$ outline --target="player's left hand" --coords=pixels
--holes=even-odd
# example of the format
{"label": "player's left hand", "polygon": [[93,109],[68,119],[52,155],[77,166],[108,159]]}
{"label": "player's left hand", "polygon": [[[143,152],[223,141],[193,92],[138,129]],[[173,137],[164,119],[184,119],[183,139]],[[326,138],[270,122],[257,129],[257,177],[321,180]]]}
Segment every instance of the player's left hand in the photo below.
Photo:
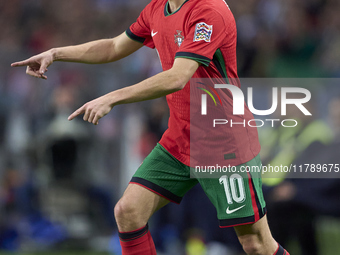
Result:
{"label": "player's left hand", "polygon": [[85,104],[74,112],[68,117],[68,121],[73,119],[79,115],[84,114],[83,119],[83,120],[93,124],[96,125],[99,123],[99,119],[103,117],[110,112],[113,107],[114,106],[110,103],[109,98],[107,95],[103,95],[105,96],[100,97],[89,102]]}

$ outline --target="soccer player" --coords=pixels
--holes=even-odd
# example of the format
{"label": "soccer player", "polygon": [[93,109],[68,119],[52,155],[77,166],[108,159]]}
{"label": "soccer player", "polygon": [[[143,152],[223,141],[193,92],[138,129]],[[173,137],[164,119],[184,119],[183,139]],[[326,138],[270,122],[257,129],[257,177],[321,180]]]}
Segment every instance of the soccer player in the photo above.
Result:
{"label": "soccer player", "polygon": [[[123,255],[137,254],[146,255],[157,254],[147,223],[153,213],[171,201],[179,203],[186,192],[196,184],[200,184],[216,208],[221,227],[234,227],[240,242],[247,254],[275,255],[285,255],[289,254],[272,237],[266,219],[266,211],[261,186],[261,178],[243,178],[238,184],[243,187],[242,198],[227,201],[224,180],[211,178],[190,178],[190,87],[188,82],[192,78],[237,78],[236,63],[236,26],[232,13],[224,0],[152,0],[141,13],[137,20],[122,34],[112,39],[104,39],[79,45],[52,49],[23,61],[11,64],[14,66],[27,66],[26,73],[37,78],[47,79],[45,74],[47,67],[55,61],[65,61],[96,64],[112,62],[125,57],[144,46],[157,49],[162,64],[163,72],[134,85],[113,91],[85,104],[69,116],[69,120],[83,114],[83,120],[97,125],[100,119],[111,111],[117,105],[137,102],[166,96],[170,111],[169,126],[158,144],[146,158],[134,175],[122,197],[116,205],[114,211],[119,233]],[[256,128],[245,127],[240,129],[226,128],[227,140],[223,142],[225,159],[233,166],[260,165],[259,153],[260,149]],[[253,116],[246,107],[246,114],[240,118],[249,119]]]}

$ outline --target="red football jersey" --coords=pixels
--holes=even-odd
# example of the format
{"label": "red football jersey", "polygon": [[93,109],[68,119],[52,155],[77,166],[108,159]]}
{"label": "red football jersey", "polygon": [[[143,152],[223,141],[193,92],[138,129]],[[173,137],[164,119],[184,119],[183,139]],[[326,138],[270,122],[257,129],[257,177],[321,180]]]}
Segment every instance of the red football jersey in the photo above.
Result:
{"label": "red football jersey", "polygon": [[[195,60],[201,64],[192,78],[209,78],[229,80],[237,80],[236,43],[236,27],[233,15],[224,0],[186,0],[178,10],[172,13],[169,12],[169,5],[167,0],[152,0],[141,13],[136,22],[132,24],[126,32],[131,39],[138,41],[151,48],[157,48],[163,70],[172,68],[175,58],[187,58]],[[183,89],[166,96],[170,111],[168,127],[160,140],[160,144],[177,159],[186,165],[190,165],[190,87],[188,82]],[[254,158],[260,152],[260,147],[256,128],[247,127],[237,128],[231,128],[225,125],[223,137],[214,140],[220,139],[221,155],[228,165],[238,165]],[[247,121],[254,118],[246,106],[245,114],[237,117]],[[225,110],[232,112],[232,106]],[[235,82],[233,84],[239,87],[239,83]]]}

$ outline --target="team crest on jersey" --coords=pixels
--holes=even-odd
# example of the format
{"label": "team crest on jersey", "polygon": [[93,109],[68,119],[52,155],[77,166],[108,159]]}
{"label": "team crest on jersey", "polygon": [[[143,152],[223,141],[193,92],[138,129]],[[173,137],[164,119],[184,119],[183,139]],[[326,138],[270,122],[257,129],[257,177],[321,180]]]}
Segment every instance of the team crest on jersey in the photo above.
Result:
{"label": "team crest on jersey", "polygon": [[194,42],[204,40],[205,42],[209,42],[211,41],[211,37],[213,29],[213,25],[209,25],[203,22],[199,23],[197,23],[196,26],[195,31]]}
{"label": "team crest on jersey", "polygon": [[184,41],[184,37],[181,33],[183,32],[179,30],[176,30],[176,33],[178,33],[174,35],[175,39],[175,42],[178,46],[179,47],[182,43]]}

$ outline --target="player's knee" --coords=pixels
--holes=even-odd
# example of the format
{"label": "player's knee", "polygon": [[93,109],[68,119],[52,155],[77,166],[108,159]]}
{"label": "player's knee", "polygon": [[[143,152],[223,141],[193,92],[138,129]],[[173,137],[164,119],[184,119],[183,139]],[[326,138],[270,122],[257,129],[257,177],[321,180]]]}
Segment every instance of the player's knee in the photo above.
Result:
{"label": "player's knee", "polygon": [[122,199],[118,201],[118,202],[115,206],[114,210],[114,214],[117,221],[129,220],[133,220],[135,212],[135,210],[133,206],[129,202]]}
{"label": "player's knee", "polygon": [[263,254],[264,248],[264,246],[256,236],[251,235],[249,236],[248,236],[240,238],[239,239],[244,251],[249,255],[259,255]]}
{"label": "player's knee", "polygon": [[243,247],[243,248],[246,254],[249,255],[260,255],[264,254],[262,253],[263,249],[261,249],[261,246],[255,245],[251,245],[253,244],[249,245],[249,244],[244,246]]}
{"label": "player's knee", "polygon": [[116,220],[118,224],[123,223],[123,224],[128,221],[130,223],[139,223],[140,219],[137,208],[135,207],[133,203],[130,202],[125,200],[126,199],[123,199],[119,200],[114,209],[114,213]]}
{"label": "player's knee", "polygon": [[136,211],[133,205],[129,202],[122,199],[118,201],[119,202],[115,205],[114,212],[115,218],[118,220],[126,218],[128,219],[130,218],[134,218],[135,211]]}

